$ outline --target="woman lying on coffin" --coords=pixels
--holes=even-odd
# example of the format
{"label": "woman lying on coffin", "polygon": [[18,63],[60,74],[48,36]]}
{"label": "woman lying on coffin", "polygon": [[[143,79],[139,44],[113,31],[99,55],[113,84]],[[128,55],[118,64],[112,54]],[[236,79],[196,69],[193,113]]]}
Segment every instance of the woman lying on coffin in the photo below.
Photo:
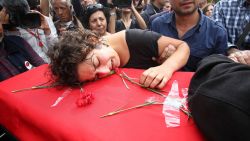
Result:
{"label": "woman lying on coffin", "polygon": [[[131,68],[146,69],[139,78],[139,82],[147,87],[154,88],[163,88],[171,77],[174,72],[182,68],[186,63],[188,59],[190,51],[188,46],[185,42],[171,38],[163,36],[155,32],[136,29],[129,29],[131,30],[126,30],[100,38],[92,32],[88,30],[80,31],[69,31],[64,33],[54,47],[50,49],[48,54],[51,60],[50,68],[52,76],[54,82],[61,85],[78,86],[84,82],[91,81],[107,76],[113,70],[120,67],[127,68]],[[177,50],[161,64],[158,64],[156,60],[151,58],[157,58],[164,50],[169,45],[177,46]]]}

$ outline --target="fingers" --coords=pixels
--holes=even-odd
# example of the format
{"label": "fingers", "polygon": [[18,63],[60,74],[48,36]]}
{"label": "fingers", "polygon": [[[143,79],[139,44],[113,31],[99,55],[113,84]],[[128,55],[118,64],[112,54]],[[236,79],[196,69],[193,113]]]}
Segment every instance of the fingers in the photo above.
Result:
{"label": "fingers", "polygon": [[244,51],[240,51],[233,53],[229,56],[227,57],[238,63],[246,64],[250,65],[250,51],[246,50]]}
{"label": "fingers", "polygon": [[242,51],[242,55],[244,59],[244,60],[246,63],[246,64],[250,65],[250,51],[248,50],[244,51]]}
{"label": "fingers", "polygon": [[170,47],[166,47],[160,56],[160,59],[165,59],[168,54],[169,48]]}
{"label": "fingers", "polygon": [[165,77],[167,76],[163,77],[163,78],[160,83],[160,84],[156,86],[158,87],[156,88],[161,89],[165,86],[166,86],[166,85],[168,81],[171,77]]}
{"label": "fingers", "polygon": [[164,76],[162,75],[164,74],[158,74],[158,73],[154,71],[150,71],[149,74],[147,71],[146,76],[144,72],[142,75],[142,76],[144,80],[143,82],[141,81],[140,83],[144,85],[146,87],[155,88],[162,80]]}
{"label": "fingers", "polygon": [[155,68],[151,68],[143,72],[140,78],[139,84],[140,83],[146,87],[155,88],[157,88],[162,89],[166,84],[171,77],[173,75],[167,71],[161,70],[161,68],[157,67],[153,67]]}
{"label": "fingers", "polygon": [[[151,71],[151,68],[148,69],[142,73],[142,74],[139,81],[140,84],[144,84],[147,78]],[[148,86],[149,86],[149,85],[148,84]]]}
{"label": "fingers", "polygon": [[159,74],[156,72],[151,72],[147,77],[144,83],[144,86],[152,88],[154,88],[160,83],[164,76],[162,75],[164,74]]}
{"label": "fingers", "polygon": [[0,12],[0,23],[5,24],[7,24],[9,20],[9,13],[8,15],[6,11],[7,11],[4,7]]}
{"label": "fingers", "polygon": [[176,46],[175,48],[174,46],[170,44],[169,47],[168,45],[169,50],[167,54],[167,58],[171,56],[176,50]]}
{"label": "fingers", "polygon": [[235,62],[239,63],[236,57],[234,56],[229,56],[227,57]]}
{"label": "fingers", "polygon": [[157,60],[158,63],[161,64],[167,59],[167,56],[169,48],[167,46],[162,53],[161,55],[160,53],[160,56]]}
{"label": "fingers", "polygon": [[160,65],[161,64],[166,60],[176,51],[176,47],[170,44],[164,49],[164,50],[157,61]]}

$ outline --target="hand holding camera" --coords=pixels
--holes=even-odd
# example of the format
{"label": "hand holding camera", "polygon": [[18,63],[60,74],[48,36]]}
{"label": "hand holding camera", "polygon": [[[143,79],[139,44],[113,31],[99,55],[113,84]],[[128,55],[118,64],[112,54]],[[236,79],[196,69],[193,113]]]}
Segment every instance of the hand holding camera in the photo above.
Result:
{"label": "hand holding camera", "polygon": [[5,24],[8,20],[9,17],[7,13],[6,14],[6,10],[4,7],[0,12],[0,22],[1,24]]}
{"label": "hand holding camera", "polygon": [[21,6],[21,2],[17,1],[17,3],[13,4],[12,1],[3,0],[5,1],[1,1],[0,6],[1,13],[0,17],[0,21],[3,26],[4,29],[11,29],[16,27],[27,28],[37,28],[41,26],[41,22],[40,15],[37,13],[30,12],[28,6],[26,7],[21,7],[17,5],[20,4]]}
{"label": "hand holding camera", "polygon": [[[38,28],[42,28],[40,29],[44,30],[45,35],[50,35],[51,31],[46,19],[46,16],[42,14],[38,11],[34,10],[31,10],[31,13],[33,13],[33,16],[35,14],[39,15],[40,23],[40,24],[39,23],[35,26],[37,26],[39,27],[35,27]],[[38,25],[41,25],[39,26]]]}

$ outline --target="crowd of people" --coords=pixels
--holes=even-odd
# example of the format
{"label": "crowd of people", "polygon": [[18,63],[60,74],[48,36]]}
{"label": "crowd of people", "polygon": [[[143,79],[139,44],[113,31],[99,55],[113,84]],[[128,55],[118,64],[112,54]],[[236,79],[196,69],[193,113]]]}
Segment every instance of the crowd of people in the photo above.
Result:
{"label": "crowd of people", "polygon": [[[124,3],[118,3],[114,0],[0,0],[0,52],[1,56],[0,61],[0,81],[2,81],[33,68],[48,63],[51,71],[51,78],[53,82],[61,85],[78,86],[88,81],[99,79],[107,75],[116,68],[121,67],[145,69],[139,80],[139,82],[147,87],[156,88],[163,88],[171,77],[174,72],[179,70],[184,71],[201,72],[204,76],[209,74],[211,70],[201,71],[209,61],[208,60],[209,56],[218,54],[218,56],[212,56],[211,60],[221,62],[224,58],[226,62],[245,66],[249,70],[248,65],[250,65],[250,0],[138,0],[124,1]],[[198,96],[195,91],[191,91],[190,106],[195,116],[194,118],[200,128],[208,139],[216,140],[215,136],[223,130],[216,130],[217,133],[210,131],[213,126],[204,126],[199,122],[202,117],[192,103],[197,104]],[[244,129],[249,129],[250,117],[250,107],[248,103],[246,113],[248,116],[248,124],[244,124]],[[233,115],[231,112],[226,112],[224,117]],[[242,133],[245,138],[249,137],[242,129]],[[234,140],[235,134],[231,134],[230,138]],[[205,111],[213,110],[205,106]],[[196,80],[195,78],[191,83],[192,87],[197,85],[192,85]],[[209,101],[205,99],[202,99],[204,104]],[[232,126],[240,126],[242,123],[238,123]],[[223,140],[223,136],[219,139]],[[239,88],[239,95],[241,91]]]}

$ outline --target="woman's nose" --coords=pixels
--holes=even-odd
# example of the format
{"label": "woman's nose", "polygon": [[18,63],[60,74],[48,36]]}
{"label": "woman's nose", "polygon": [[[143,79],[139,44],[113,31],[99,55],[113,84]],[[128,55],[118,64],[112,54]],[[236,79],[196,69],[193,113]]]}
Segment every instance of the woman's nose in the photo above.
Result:
{"label": "woman's nose", "polygon": [[102,78],[106,76],[110,73],[110,70],[108,66],[100,66],[99,69],[98,67],[96,71],[98,78]]}
{"label": "woman's nose", "polygon": [[101,20],[97,20],[97,24],[98,26],[102,25],[102,21]]}

